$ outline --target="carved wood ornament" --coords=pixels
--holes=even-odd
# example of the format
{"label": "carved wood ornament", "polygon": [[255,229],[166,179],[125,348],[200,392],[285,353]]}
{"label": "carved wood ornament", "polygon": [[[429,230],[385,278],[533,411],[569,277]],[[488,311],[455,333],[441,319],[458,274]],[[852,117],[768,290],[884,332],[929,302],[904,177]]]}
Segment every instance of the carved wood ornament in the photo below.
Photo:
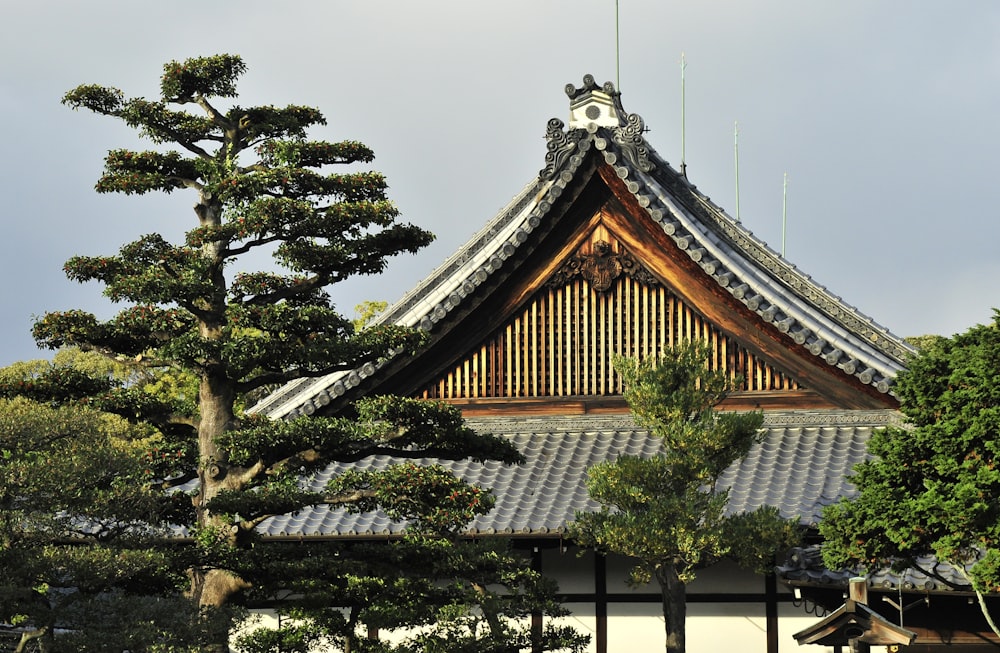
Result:
{"label": "carved wood ornament", "polygon": [[623,273],[640,283],[650,286],[657,286],[661,283],[628,252],[622,251],[614,254],[608,241],[601,240],[594,242],[592,254],[580,254],[570,257],[552,276],[545,284],[547,288],[560,288],[576,277],[581,277],[589,283],[592,289],[598,292],[606,292]]}

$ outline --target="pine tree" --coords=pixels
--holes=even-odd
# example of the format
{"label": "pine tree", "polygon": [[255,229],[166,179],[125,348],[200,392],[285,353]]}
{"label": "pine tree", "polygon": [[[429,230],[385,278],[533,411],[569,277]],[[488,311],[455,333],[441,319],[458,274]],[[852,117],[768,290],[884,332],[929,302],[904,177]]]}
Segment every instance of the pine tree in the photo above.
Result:
{"label": "pine tree", "polygon": [[753,512],[727,515],[728,489],[715,487],[720,476],[732,463],[744,457],[761,438],[762,413],[720,413],[713,409],[731,389],[732,383],[723,371],[707,369],[709,351],[703,343],[685,342],[666,350],[658,361],[616,358],[614,363],[625,384],[625,397],[637,422],[662,441],[662,454],[652,458],[623,455],[612,461],[597,464],[588,471],[588,492],[602,507],[598,512],[579,512],[570,532],[579,545],[605,553],[615,553],[637,559],[629,580],[639,586],[655,579],[661,590],[666,653],[685,653],[686,585],[694,579],[697,570],[726,558],[759,572],[766,572],[775,554],[793,545],[799,537],[797,521],[781,517],[776,508],[764,506]]}
{"label": "pine tree", "polygon": [[[187,594],[209,629],[203,651],[225,651],[235,623],[227,611],[244,600],[266,602],[293,591],[297,599],[282,606],[299,620],[272,633],[262,631],[246,639],[247,650],[289,650],[316,641],[357,650],[361,625],[386,628],[436,623],[451,611],[449,626],[477,639],[512,637],[513,629],[484,631],[458,618],[520,616],[542,605],[558,610],[543,594],[552,590],[536,577],[517,575],[515,561],[506,552],[477,553],[460,545],[454,536],[465,523],[493,506],[490,492],[467,484],[440,466],[402,461],[427,458],[520,461],[522,457],[508,442],[469,430],[458,411],[442,404],[390,397],[366,397],[342,415],[273,422],[241,411],[241,399],[273,384],[349,370],[418,348],[424,339],[418,330],[382,323],[357,325],[337,312],[326,289],[355,275],[379,274],[389,257],[424,247],[432,236],[421,228],[399,222],[382,174],[358,168],[372,160],[372,152],[361,143],[307,140],[307,129],[326,123],[318,110],[302,106],[238,106],[233,99],[245,65],[238,55],[218,55],[165,64],[158,99],[127,98],[116,88],[80,85],[64,97],[64,104],[121,120],[155,145],[154,150],[111,149],[96,188],[101,193],[139,194],[185,190],[195,195],[194,219],[181,244],[152,233],[121,247],[116,256],[76,256],[64,266],[70,280],[101,282],[107,298],[127,306],[106,322],[80,310],[50,313],[37,320],[33,333],[41,347],[73,346],[155,372],[154,379],[190,379],[198,387],[193,400],[180,393],[150,392],[148,384],[53,369],[6,394],[29,394],[54,404],[82,403],[154,429],[158,439],[145,471],[144,487],[175,508],[182,497],[187,510],[171,512],[175,534],[185,532],[192,543],[179,557],[189,583]],[[410,523],[409,536],[396,547],[306,546],[262,541],[257,528],[268,518],[322,505],[353,510],[378,510]],[[383,469],[351,470],[317,491],[302,481],[334,462],[351,463],[376,455],[390,455],[398,462]],[[232,272],[240,256],[267,250],[287,272]],[[498,599],[496,609],[477,612],[470,604],[486,605],[500,594],[481,590],[492,582],[507,583],[517,601]],[[552,649],[569,641],[553,630]]]}

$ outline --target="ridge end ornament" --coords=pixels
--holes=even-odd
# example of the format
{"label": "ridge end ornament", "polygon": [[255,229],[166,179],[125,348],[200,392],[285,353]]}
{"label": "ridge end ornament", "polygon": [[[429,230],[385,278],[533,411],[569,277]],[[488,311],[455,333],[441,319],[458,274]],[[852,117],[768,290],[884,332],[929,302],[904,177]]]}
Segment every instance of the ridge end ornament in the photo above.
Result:
{"label": "ridge end ornament", "polygon": [[577,144],[581,137],[580,133],[574,130],[568,133],[563,129],[565,125],[561,119],[553,118],[548,121],[545,135],[546,141],[545,167],[539,173],[540,179],[551,180],[556,174],[572,156],[577,149]]}
{"label": "ridge end ornament", "polygon": [[650,157],[650,149],[643,135],[647,130],[643,119],[637,114],[631,113],[626,116],[625,124],[613,130],[612,140],[618,145],[626,159],[640,170],[648,173],[655,169],[655,164]]}

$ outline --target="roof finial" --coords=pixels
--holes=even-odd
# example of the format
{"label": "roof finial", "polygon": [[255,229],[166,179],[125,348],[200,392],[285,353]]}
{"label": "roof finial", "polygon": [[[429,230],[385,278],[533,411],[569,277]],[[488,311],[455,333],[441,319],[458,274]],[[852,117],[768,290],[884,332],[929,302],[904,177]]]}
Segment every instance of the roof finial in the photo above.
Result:
{"label": "roof finial", "polygon": [[572,129],[586,129],[592,124],[598,127],[617,127],[621,125],[623,112],[618,99],[619,94],[612,82],[605,82],[603,86],[598,86],[592,75],[586,74],[583,79],[583,87],[577,88],[572,84],[567,84],[565,88],[566,93],[570,99],[570,115],[568,127]]}

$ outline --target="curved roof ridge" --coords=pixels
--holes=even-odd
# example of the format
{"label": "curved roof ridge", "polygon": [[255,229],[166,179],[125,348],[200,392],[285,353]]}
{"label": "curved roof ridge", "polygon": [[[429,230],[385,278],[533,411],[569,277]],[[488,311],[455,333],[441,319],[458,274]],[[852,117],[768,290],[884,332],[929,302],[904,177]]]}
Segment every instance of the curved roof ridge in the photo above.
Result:
{"label": "curved roof ridge", "polygon": [[[884,346],[879,349],[901,361],[915,351],[902,338],[892,333],[889,329],[844,300],[797,267],[771,248],[754,234],[698,190],[696,186],[688,183],[691,192],[708,212],[716,226],[723,230],[725,238],[739,242],[739,238],[747,238],[747,247],[759,251],[757,261],[770,260],[777,276],[791,286],[809,286],[817,291],[817,297],[813,304],[839,322],[846,321],[843,325],[849,328],[864,325],[871,327],[873,333],[886,336],[886,340],[879,340]],[[829,309],[816,303],[821,300],[838,307],[831,313]],[[812,299],[807,295],[804,299]]]}
{"label": "curved roof ridge", "polygon": [[534,196],[545,191],[551,182],[543,182],[536,177],[528,183],[490,220],[463,245],[399,300],[376,318],[375,323],[390,322],[411,325],[416,324],[404,320],[411,319],[414,307],[427,302],[428,290],[433,297],[441,293],[440,285],[449,288],[448,292],[461,285],[460,281],[466,276],[460,273],[466,270],[479,267],[490,259],[482,253],[498,238],[507,239],[516,230],[517,224],[515,218],[521,215]]}
{"label": "curved roof ridge", "polygon": [[[464,245],[374,320],[373,324],[388,322],[412,326],[428,331],[500,267],[517,246],[525,240],[523,227],[529,219],[525,212],[537,208],[537,201],[554,183],[534,178],[493,218]],[[367,364],[355,370],[335,372],[324,376],[303,378],[290,382],[254,406],[250,411],[276,418],[294,417],[302,413],[310,414],[339,396],[384,365],[386,361]]]}
{"label": "curved roof ridge", "polygon": [[797,269],[703,195],[645,142],[645,124],[637,114],[626,114],[612,125],[589,122],[563,132],[563,123],[556,119],[549,121],[547,167],[542,173],[547,178],[562,176],[561,165],[592,143],[635,199],[679,246],[730,294],[813,355],[887,394],[897,373],[903,369],[906,357],[914,351],[908,344]]}
{"label": "curved roof ridge", "polygon": [[[811,353],[829,360],[843,369],[851,360],[863,360],[884,379],[892,379],[902,367],[901,347],[878,347],[876,342],[861,338],[850,338],[859,334],[846,323],[845,316],[861,316],[856,310],[829,294],[825,289],[771,250],[747,229],[733,242],[706,232],[710,227],[688,212],[661,189],[657,189],[656,197],[684,230],[693,235],[699,232],[698,248],[686,243],[682,248],[720,284],[743,303],[800,345],[807,345]],[[773,253],[773,265],[762,268],[738,260],[748,253],[752,262],[763,263],[763,257],[747,251],[751,242],[759,252]],[[798,290],[786,283],[774,283],[775,279],[782,281],[797,274]],[[899,339],[881,327],[878,340]],[[670,225],[675,242],[686,237],[674,225]],[[636,176],[645,177],[650,186],[656,185],[653,178],[640,172]],[[826,307],[819,305],[816,298],[824,294]],[[879,379],[873,378],[867,382],[879,386]],[[866,370],[856,369],[850,374],[864,374]],[[887,382],[878,388],[885,393],[888,389]],[[803,288],[808,290],[804,297],[799,291]]]}

